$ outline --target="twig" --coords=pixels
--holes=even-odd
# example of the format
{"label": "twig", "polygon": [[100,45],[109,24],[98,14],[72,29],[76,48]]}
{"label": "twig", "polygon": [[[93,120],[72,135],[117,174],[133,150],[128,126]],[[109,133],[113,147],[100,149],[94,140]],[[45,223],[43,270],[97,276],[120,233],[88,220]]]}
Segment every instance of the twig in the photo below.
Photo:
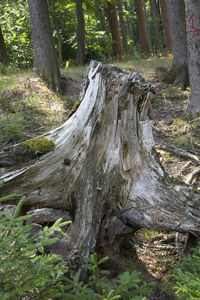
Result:
{"label": "twig", "polygon": [[197,168],[187,176],[187,179],[185,181],[186,184],[191,184],[192,180],[193,182],[194,177],[200,173],[200,167]]}

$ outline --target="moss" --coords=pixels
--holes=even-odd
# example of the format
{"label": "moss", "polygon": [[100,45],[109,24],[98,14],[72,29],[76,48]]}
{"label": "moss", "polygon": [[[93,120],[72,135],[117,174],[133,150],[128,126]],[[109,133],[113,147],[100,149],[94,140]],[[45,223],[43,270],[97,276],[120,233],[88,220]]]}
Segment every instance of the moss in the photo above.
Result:
{"label": "moss", "polygon": [[78,108],[80,104],[80,99],[78,99],[74,104],[70,112],[69,111],[69,116],[73,115]]}
{"label": "moss", "polygon": [[180,128],[183,127],[187,127],[188,129],[192,126],[185,121],[181,119],[177,118],[173,120],[173,124],[178,127]]}
{"label": "moss", "polygon": [[31,152],[39,151],[43,153],[47,153],[54,150],[55,145],[54,142],[45,137],[38,137],[26,141],[22,143],[23,146],[28,148]]}

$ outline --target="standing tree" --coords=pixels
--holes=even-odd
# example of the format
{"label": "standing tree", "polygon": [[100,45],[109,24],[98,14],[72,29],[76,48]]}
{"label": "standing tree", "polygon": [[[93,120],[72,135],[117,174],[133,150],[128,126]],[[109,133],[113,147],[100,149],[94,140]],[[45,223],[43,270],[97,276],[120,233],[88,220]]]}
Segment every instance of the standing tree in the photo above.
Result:
{"label": "standing tree", "polygon": [[171,40],[169,26],[168,18],[166,8],[166,0],[159,0],[160,8],[162,19],[163,26],[164,32],[165,41],[166,53],[167,55],[171,53],[172,49],[171,48]]}
{"label": "standing tree", "polygon": [[5,64],[3,65],[8,65],[8,57],[5,44],[1,28],[0,26],[0,63]]}
{"label": "standing tree", "polygon": [[121,0],[117,0],[117,4],[119,15],[119,17],[121,32],[123,44],[123,47],[126,54],[127,54],[128,49],[127,38],[127,32],[126,25],[124,19],[123,7],[122,6]]}
{"label": "standing tree", "polygon": [[184,0],[167,0],[165,4],[166,4],[171,39],[172,50],[173,54],[173,64],[171,69],[169,73],[168,79],[169,83],[180,84],[184,89],[188,84],[188,73],[187,50],[186,30],[185,17],[185,7]]}
{"label": "standing tree", "polygon": [[[27,161],[30,152],[26,152],[26,147],[29,143],[18,145],[0,152],[0,166],[4,166],[4,174],[0,178],[4,183],[0,190],[0,197],[15,192],[20,196],[24,194],[27,198],[24,203],[27,207],[39,207],[40,213],[45,215],[46,210],[41,208],[52,208],[58,217],[59,209],[71,213],[72,222],[64,248],[58,248],[73,267],[72,272],[80,269],[81,261],[93,251],[103,251],[109,248],[110,253],[119,253],[119,247],[128,241],[139,227],[143,227],[160,230],[188,232],[200,234],[200,194],[194,192],[185,186],[170,183],[161,165],[157,155],[148,114],[153,88],[144,78],[135,72],[128,75],[122,70],[112,65],[105,66],[92,60],[80,97],[80,105],[75,113],[62,126],[45,135],[55,143],[54,151],[48,153],[31,163]],[[18,170],[11,170],[10,166],[18,166]],[[5,171],[6,163],[9,168],[9,172]],[[14,204],[18,198],[12,198]],[[20,166],[20,158],[24,160]]]}
{"label": "standing tree", "polygon": [[76,10],[78,25],[78,49],[77,60],[78,64],[82,65],[84,64],[85,48],[85,24],[83,10],[83,0],[76,0]]}
{"label": "standing tree", "polygon": [[200,113],[200,65],[199,61],[200,53],[200,16],[199,18],[200,10],[200,2],[195,0],[186,0],[187,23],[187,35],[188,57],[188,61],[189,75],[191,91],[191,97],[190,102],[189,109],[195,117],[196,113]]}
{"label": "standing tree", "polygon": [[147,30],[145,21],[145,17],[143,7],[142,0],[135,0],[135,6],[137,18],[139,34],[140,43],[141,45],[142,57],[148,57],[150,54],[150,46],[149,44]]}
{"label": "standing tree", "polygon": [[124,58],[124,52],[121,38],[118,24],[117,13],[116,7],[115,0],[111,0],[113,1],[107,1],[107,7],[109,24],[112,38],[113,44],[112,42],[112,47],[113,57],[118,59],[121,60]]}
{"label": "standing tree", "polygon": [[52,17],[53,21],[53,25],[55,26],[57,41],[57,52],[59,65],[61,65],[63,61],[62,48],[62,37],[60,31],[58,19],[56,12],[56,0],[52,0],[50,1],[51,7]]}
{"label": "standing tree", "polygon": [[161,21],[160,15],[158,7],[156,0],[150,0],[151,10],[151,15],[152,19],[151,24],[152,24],[151,29],[151,33],[152,47],[153,51],[157,54],[158,53],[158,49],[160,45],[160,43],[162,32],[160,27]]}
{"label": "standing tree", "polygon": [[56,58],[56,54],[54,46],[53,41],[48,11],[47,0],[28,0],[29,5],[31,22],[33,39],[34,57],[34,61],[37,72],[40,77],[47,83],[48,87],[56,91],[60,90],[60,78],[61,80],[60,73],[58,63]]}

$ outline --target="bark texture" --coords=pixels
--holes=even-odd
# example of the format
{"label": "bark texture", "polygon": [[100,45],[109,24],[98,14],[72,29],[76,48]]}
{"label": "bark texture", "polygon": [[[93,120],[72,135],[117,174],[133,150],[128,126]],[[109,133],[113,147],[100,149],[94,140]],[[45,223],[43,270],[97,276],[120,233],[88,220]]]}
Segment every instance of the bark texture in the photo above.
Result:
{"label": "bark texture", "polygon": [[121,60],[124,58],[124,52],[122,44],[118,23],[116,6],[115,1],[109,2],[107,0],[107,7],[109,23],[112,38],[113,44],[112,42],[112,47],[113,57],[118,59]]}
{"label": "bark texture", "polygon": [[169,83],[180,84],[185,88],[188,84],[188,72],[187,49],[186,31],[185,16],[185,7],[184,0],[167,0],[166,3],[167,12],[168,16],[171,41],[173,56],[173,66],[171,71],[171,75],[169,79]]}
{"label": "bark texture", "polygon": [[0,63],[5,64],[3,65],[8,65],[8,57],[5,44],[1,28],[0,26]]}
{"label": "bark texture", "polygon": [[78,64],[82,65],[84,64],[85,50],[85,23],[83,11],[83,1],[81,0],[76,0],[76,10],[78,25],[78,47],[77,60]]}
{"label": "bark texture", "polygon": [[165,41],[166,53],[168,55],[172,52],[171,45],[171,40],[169,26],[168,18],[166,8],[166,0],[159,0],[160,8],[162,19],[163,26],[164,32]]}
{"label": "bark texture", "polygon": [[62,36],[61,36],[59,24],[58,19],[56,12],[56,3],[55,1],[57,0],[51,0],[52,13],[53,21],[56,31],[57,39],[57,53],[59,65],[61,65],[63,63],[62,46]]}
{"label": "bark texture", "polygon": [[141,45],[142,57],[148,57],[150,54],[150,47],[148,39],[147,29],[146,27],[145,18],[142,1],[140,0],[135,0],[135,6],[137,18],[139,34],[140,43]]}
{"label": "bark texture", "polygon": [[160,42],[161,33],[160,22],[160,14],[158,8],[158,6],[155,0],[150,0],[151,9],[152,23],[152,31],[151,33],[152,45],[153,50],[157,55]]}
{"label": "bark texture", "polygon": [[32,29],[33,40],[34,56],[34,61],[36,69],[38,74],[47,84],[51,89],[55,90],[60,90],[60,73],[58,63],[56,57],[56,53],[54,48],[52,35],[47,4],[47,0],[29,0],[28,2],[29,6],[31,23]]}
{"label": "bark texture", "polygon": [[123,9],[122,5],[121,0],[117,0],[117,4],[119,15],[120,26],[121,30],[121,34],[123,43],[123,47],[126,54],[127,54],[128,50],[127,37],[127,32],[126,25],[124,19]]}
{"label": "bark texture", "polygon": [[[46,135],[50,139],[55,142],[55,150],[43,156],[34,164],[29,164],[19,170],[6,173],[0,177],[4,183],[0,190],[0,196],[14,192],[21,196],[26,195],[25,207],[51,208],[68,211],[73,221],[69,233],[69,248],[62,254],[77,271],[85,255],[89,255],[91,251],[105,247],[112,247],[117,240],[118,245],[125,239],[130,238],[134,231],[141,227],[162,230],[188,231],[198,235],[200,231],[200,196],[183,186],[171,186],[167,180],[165,173],[158,159],[148,115],[151,97],[154,88],[137,73],[127,75],[120,69],[112,65],[108,66],[92,61],[89,68],[80,97],[81,103],[77,111],[60,127]],[[0,163],[2,157],[14,155],[14,147],[12,151],[8,149],[0,153]],[[18,198],[14,198],[8,203],[15,204]]]}
{"label": "bark texture", "polygon": [[186,1],[187,23],[187,36],[188,56],[189,78],[190,79],[191,95],[189,109],[195,117],[196,113],[200,113],[200,63],[199,59],[200,55],[200,15],[199,17],[200,11],[200,2],[196,0]]}

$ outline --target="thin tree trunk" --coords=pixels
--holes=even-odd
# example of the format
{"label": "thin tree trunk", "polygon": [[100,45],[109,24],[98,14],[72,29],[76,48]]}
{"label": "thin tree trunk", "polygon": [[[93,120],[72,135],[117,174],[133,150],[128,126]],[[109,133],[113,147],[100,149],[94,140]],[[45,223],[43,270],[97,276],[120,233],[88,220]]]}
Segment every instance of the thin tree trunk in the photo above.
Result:
{"label": "thin tree trunk", "polygon": [[[128,15],[126,17],[127,29],[128,35],[131,40],[131,26],[130,21]],[[124,2],[124,3],[126,11],[128,11],[128,6],[126,0]]]}
{"label": "thin tree trunk", "polygon": [[143,7],[142,0],[135,0],[135,5],[137,18],[139,34],[140,43],[141,45],[142,57],[148,57],[150,54],[150,47],[148,39],[147,30],[145,22],[145,19]]}
{"label": "thin tree trunk", "polygon": [[55,0],[51,0],[52,8],[52,12],[53,22],[56,30],[58,43],[58,59],[59,65],[61,65],[63,61],[62,50],[62,38],[60,32],[60,30],[57,18],[56,11]]}
{"label": "thin tree trunk", "polygon": [[166,5],[165,1],[167,0],[159,0],[161,13],[162,17],[163,28],[164,30],[165,43],[166,51],[166,55],[168,55],[172,52],[171,43],[171,39],[170,35],[169,26],[168,18],[166,9]]}
{"label": "thin tree trunk", "polygon": [[85,23],[83,11],[83,0],[76,0],[76,10],[78,25],[78,49],[77,60],[78,64],[82,65],[84,64],[85,52]]}
{"label": "thin tree trunk", "polygon": [[152,46],[150,36],[148,25],[148,19],[146,7],[146,3],[147,2],[143,1],[144,14],[145,18],[145,24],[146,26],[148,39],[149,43],[150,49],[152,49]]}
{"label": "thin tree trunk", "polygon": [[[172,186],[167,180],[166,175],[160,163],[156,152],[148,114],[153,87],[145,79],[135,72],[129,75],[125,74],[122,70],[112,65],[108,66],[92,61],[90,65],[80,98],[81,102],[79,108],[65,124],[45,136],[55,142],[55,150],[42,157],[34,163],[15,171],[6,172],[0,178],[4,183],[0,190],[0,196],[14,192],[20,196],[26,196],[25,205],[31,207],[62,209],[69,212],[72,222],[68,236],[68,246],[64,250],[62,254],[68,262],[69,260],[75,271],[79,270],[85,255],[100,248],[111,248],[123,243],[123,238],[130,238],[134,231],[141,227],[167,231],[172,230],[200,234],[200,195],[195,193],[186,187],[178,185]],[[16,166],[17,150],[22,146],[16,145],[0,153],[0,166],[4,160],[13,160],[12,166]],[[25,160],[25,153],[21,149],[18,154]],[[13,198],[9,203],[16,203],[18,198]]]}
{"label": "thin tree trunk", "polygon": [[5,64],[3,65],[8,65],[8,61],[9,62],[7,53],[5,44],[1,28],[0,26],[0,63]]}
{"label": "thin tree trunk", "polygon": [[123,47],[125,51],[126,55],[128,50],[127,37],[127,32],[125,23],[124,19],[123,8],[121,2],[121,0],[117,0],[117,4],[119,15],[119,17],[121,32],[123,44]]}
{"label": "thin tree trunk", "polygon": [[167,0],[166,3],[167,12],[169,23],[170,34],[171,38],[171,42],[173,54],[173,65],[169,75],[168,81],[169,83],[180,84],[184,89],[188,84],[188,72],[187,49],[186,31],[185,16],[185,9],[184,0]]}
{"label": "thin tree trunk", "polygon": [[190,81],[191,95],[189,109],[194,116],[200,113],[200,61],[199,63],[200,55],[200,16],[199,18],[200,10],[200,1],[195,0],[186,1],[187,24],[187,37],[188,57],[189,77]]}
{"label": "thin tree trunk", "polygon": [[34,57],[35,66],[38,74],[47,84],[50,88],[56,91],[60,90],[60,73],[55,51],[55,47],[54,47],[52,34],[50,24],[47,2],[46,0],[28,0],[29,5],[31,22],[33,39]]}
{"label": "thin tree trunk", "polygon": [[151,9],[152,25],[152,30],[151,34],[152,42],[152,47],[155,53],[157,54],[158,52],[158,44],[160,43],[159,30],[158,18],[157,11],[157,5],[155,1],[156,0],[150,0]]}
{"label": "thin tree trunk", "polygon": [[109,2],[107,1],[108,20],[109,20],[110,29],[113,43],[112,42],[112,47],[113,57],[118,59],[120,60],[124,59],[124,52],[122,44],[118,23],[116,6],[115,1],[111,2]]}

